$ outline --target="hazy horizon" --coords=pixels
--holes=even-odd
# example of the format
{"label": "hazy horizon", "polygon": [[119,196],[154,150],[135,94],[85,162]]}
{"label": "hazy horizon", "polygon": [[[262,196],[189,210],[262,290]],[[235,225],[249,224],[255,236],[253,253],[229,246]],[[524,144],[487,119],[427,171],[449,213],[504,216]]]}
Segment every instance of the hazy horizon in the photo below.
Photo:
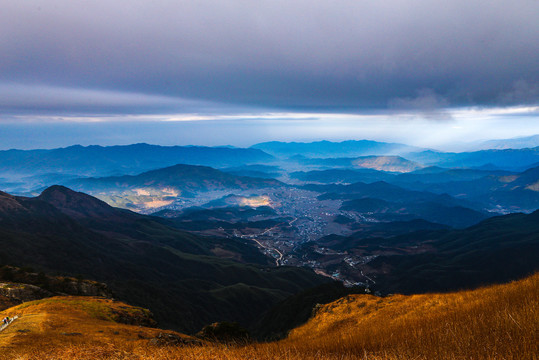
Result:
{"label": "hazy horizon", "polygon": [[7,35],[0,43],[0,148],[51,148],[79,143],[107,145],[145,142],[166,145],[222,145],[247,146],[267,140],[296,141],[369,139],[451,150],[463,149],[466,143],[539,134],[539,22],[534,21],[539,9],[539,2],[498,0],[483,4],[460,0],[449,2],[392,0],[382,3],[348,1],[295,1],[219,2],[204,0],[195,3],[182,1],[129,2],[122,0],[111,3],[100,0],[79,4],[63,0],[31,0],[22,2],[6,2],[0,14],[0,30]]}
{"label": "hazy horizon", "polygon": [[167,146],[225,146],[248,147],[261,142],[273,141],[296,142],[364,140],[401,143],[409,145],[446,151],[464,151],[477,149],[484,142],[494,140],[504,140],[524,138],[539,134],[539,123],[534,124],[534,118],[527,117],[519,119],[508,127],[490,127],[488,123],[458,122],[442,123],[420,120],[409,120],[410,123],[400,123],[385,119],[377,119],[374,126],[372,120],[360,122],[344,118],[337,121],[308,119],[270,120],[210,120],[169,122],[157,121],[72,123],[74,122],[20,124],[14,123],[0,124],[1,139],[0,150],[19,149],[23,150],[60,148],[75,145],[97,145],[106,146],[145,143]]}

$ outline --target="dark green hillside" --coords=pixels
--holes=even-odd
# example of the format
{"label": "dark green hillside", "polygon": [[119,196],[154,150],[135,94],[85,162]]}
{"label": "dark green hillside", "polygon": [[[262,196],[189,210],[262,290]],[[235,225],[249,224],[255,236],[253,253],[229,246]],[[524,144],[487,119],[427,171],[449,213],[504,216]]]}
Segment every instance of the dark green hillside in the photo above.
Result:
{"label": "dark green hillside", "polygon": [[[371,247],[375,249],[379,246],[394,245],[390,241],[385,239],[399,235],[422,231],[445,230],[450,228],[445,225],[430,222],[420,219],[408,221],[382,222],[370,222],[359,224],[354,228],[356,232],[349,236],[329,235],[322,238],[316,241],[317,245],[329,248],[338,251],[344,251],[360,247]],[[311,246],[311,242],[304,245]]]}
{"label": "dark green hillside", "polygon": [[388,242],[406,244],[428,244],[431,250],[419,254],[403,256],[380,256],[367,265],[373,269],[385,269],[377,278],[376,287],[386,292],[413,293],[429,291],[446,291],[474,287],[495,282],[505,282],[528,275],[539,269],[539,210],[531,214],[514,214],[490,218],[472,227],[462,230],[413,233],[388,239]]}
{"label": "dark green hillside", "polygon": [[165,210],[154,215],[180,219],[183,220],[205,220],[214,219],[235,222],[245,220],[255,216],[259,217],[262,216],[277,217],[275,210],[268,206],[262,206],[255,208],[244,206],[227,206],[225,207],[205,209],[207,208],[189,208],[182,211],[171,214]]}
{"label": "dark green hillside", "polygon": [[325,281],[310,271],[298,268],[272,268],[266,265],[248,264],[217,257],[212,250],[219,248],[235,253],[244,260],[264,262],[255,248],[232,239],[217,239],[193,236],[167,225],[165,219],[144,216],[113,208],[87,195],[57,186],[49,189],[37,198],[14,197],[4,193],[0,193],[0,263],[21,266],[30,266],[39,271],[77,275],[107,283],[118,297],[151,309],[162,326],[193,332],[214,321],[238,321],[248,327],[258,316],[277,302],[294,293]]}
{"label": "dark green hillside", "polygon": [[289,177],[308,182],[316,182],[325,184],[338,183],[351,183],[362,182],[367,183],[381,181],[388,181],[396,175],[387,172],[370,169],[330,169],[326,170],[300,171],[291,173]]}
{"label": "dark green hillside", "polygon": [[443,198],[437,201],[399,202],[390,202],[378,199],[370,198],[362,198],[343,202],[342,210],[352,211],[383,221],[391,221],[421,219],[431,222],[437,223],[459,228],[470,226],[475,224],[487,218],[488,214],[477,211],[461,206],[447,206],[443,204]]}
{"label": "dark green hillside", "polygon": [[248,165],[233,167],[225,168],[221,168],[220,170],[234,175],[241,176],[255,177],[264,178],[276,178],[282,175],[282,169],[277,166],[263,165],[253,164],[255,165]]}
{"label": "dark green hillside", "polygon": [[[375,198],[390,201],[432,201],[439,198],[438,194],[421,191],[416,191],[408,190],[392,184],[382,181],[372,183],[368,184],[360,182],[347,185],[329,184],[331,185],[307,185],[302,188],[308,190],[325,193],[319,197],[320,200],[329,199],[355,199],[367,197]],[[456,205],[456,199],[447,199],[452,201]]]}
{"label": "dark green hillside", "polygon": [[515,174],[515,172],[500,170],[463,169],[455,168],[457,169],[445,169],[429,167],[425,169],[403,174],[400,174],[392,178],[391,182],[405,186],[407,184],[419,182],[420,183],[446,183],[456,181],[468,181],[475,180],[491,176],[506,176]]}
{"label": "dark green hillside", "polygon": [[[279,217],[271,207],[263,206],[257,208],[234,206],[208,209],[204,208],[189,208],[182,211],[162,210],[152,215],[163,217],[169,220],[169,224],[180,229],[191,231],[196,231],[221,228],[225,230],[240,230],[249,228],[260,229],[267,229],[283,223],[286,223],[291,220]],[[251,220],[253,218],[258,220]]]}
{"label": "dark green hillside", "polygon": [[330,282],[332,283],[323,284],[314,288],[305,290],[300,293],[290,297],[279,303],[262,317],[255,326],[254,335],[261,340],[271,340],[280,339],[286,337],[289,331],[301,325],[309,320],[313,315],[316,308],[323,304],[329,303],[335,300],[350,294],[358,294],[365,293],[365,288],[356,287],[354,288],[345,288],[341,282]]}

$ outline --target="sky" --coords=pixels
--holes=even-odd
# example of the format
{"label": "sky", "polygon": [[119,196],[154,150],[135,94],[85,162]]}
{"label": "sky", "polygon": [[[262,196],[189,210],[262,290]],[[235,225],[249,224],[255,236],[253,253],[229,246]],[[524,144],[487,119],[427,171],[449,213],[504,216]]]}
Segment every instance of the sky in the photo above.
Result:
{"label": "sky", "polygon": [[133,143],[223,145],[248,146],[261,141],[276,140],[291,141],[371,139],[450,149],[467,142],[539,134],[539,0],[488,1],[364,0],[220,0],[175,1],[99,0],[0,0],[0,148],[47,148],[77,144],[120,144]]}

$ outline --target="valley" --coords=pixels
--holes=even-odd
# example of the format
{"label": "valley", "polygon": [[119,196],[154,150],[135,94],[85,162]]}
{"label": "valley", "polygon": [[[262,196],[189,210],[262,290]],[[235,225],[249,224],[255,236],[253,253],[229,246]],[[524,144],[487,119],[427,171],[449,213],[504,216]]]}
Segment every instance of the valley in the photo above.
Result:
{"label": "valley", "polygon": [[[20,316],[5,331],[27,330],[41,338],[50,337],[55,351],[64,346],[65,335],[85,347],[83,338],[96,344],[119,332],[118,343],[145,344],[190,347],[196,352],[215,345],[201,342],[200,333],[217,333],[220,326],[238,334],[251,333],[256,340],[296,341],[306,322],[319,321],[312,310],[333,301],[352,302],[353,296],[367,296],[372,306],[391,294],[443,293],[473,289],[486,284],[499,284],[529,276],[539,270],[539,217],[538,168],[532,164],[526,169],[445,168],[408,161],[403,155],[367,155],[364,146],[360,157],[309,159],[300,154],[256,154],[258,160],[219,168],[200,164],[179,164],[133,173],[133,169],[111,176],[75,176],[82,168],[65,166],[64,174],[23,177],[1,185],[14,193],[0,192],[0,305],[7,307],[38,299],[41,303],[28,304],[31,312],[17,308],[8,312]],[[113,324],[119,320],[145,322],[169,330],[138,330]],[[219,163],[212,149],[188,149],[191,155],[200,151],[205,163]],[[116,297],[138,308],[134,309],[86,296]],[[49,316],[63,317],[63,311],[71,315],[44,332]],[[102,168],[91,168],[95,175],[111,171],[110,163]],[[74,330],[71,324],[86,320],[90,325]],[[148,308],[154,317],[150,320],[140,308]],[[101,149],[100,157],[109,158],[106,147]],[[96,319],[88,319],[97,311],[103,313]],[[332,152],[342,145],[335,144],[329,146]],[[142,160],[136,167],[149,168]],[[397,299],[407,308],[408,300]]]}
{"label": "valley", "polygon": [[[275,266],[305,267],[326,278],[342,282],[348,287],[361,286],[383,292],[388,291],[378,277],[389,272],[389,264],[380,259],[397,259],[438,253],[438,249],[432,245],[448,231],[468,228],[491,217],[518,212],[530,213],[539,207],[539,194],[537,190],[539,154],[536,149],[504,150],[484,150],[473,153],[443,153],[395,144],[360,141],[341,142],[256,144],[252,149],[229,149],[162,147],[141,144],[124,147],[103,148],[97,147],[75,147],[36,153],[43,159],[52,158],[56,161],[73,151],[80,158],[84,152],[107,160],[101,168],[91,161],[86,168],[80,163],[66,163],[62,175],[53,176],[49,174],[18,178],[25,186],[4,183],[4,188],[24,196],[38,196],[47,182],[58,183],[94,196],[110,205],[163,219],[170,226],[205,238],[214,237],[244,242],[257,249]],[[188,164],[178,164],[134,174],[134,169],[155,166],[159,162],[147,160],[157,153],[163,161],[171,163],[174,157],[189,156]],[[82,168],[97,175],[112,171],[125,173],[121,175],[94,177],[76,177]],[[0,152],[0,162],[15,161],[14,155],[20,155],[25,159],[30,153]],[[238,255],[217,246],[211,253],[238,259]],[[445,168],[448,160],[467,166]],[[125,154],[136,151],[139,157],[135,162]],[[433,234],[431,239],[423,240],[425,233]],[[32,183],[38,179],[38,186],[32,189]],[[204,164],[222,164],[214,168]],[[235,154],[230,161],[230,150]]]}

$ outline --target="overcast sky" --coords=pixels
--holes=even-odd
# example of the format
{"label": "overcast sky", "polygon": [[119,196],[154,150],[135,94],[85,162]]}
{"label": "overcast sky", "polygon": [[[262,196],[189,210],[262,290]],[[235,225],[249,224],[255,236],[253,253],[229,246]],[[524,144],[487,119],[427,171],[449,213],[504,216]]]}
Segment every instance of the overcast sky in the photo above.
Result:
{"label": "overcast sky", "polygon": [[[488,1],[340,0],[255,0],[140,1],[134,0],[2,0],[0,14],[0,128],[5,138],[17,128],[36,134],[34,138],[0,143],[0,148],[33,146],[32,142],[47,147],[73,142],[106,143],[102,135],[113,125],[122,130],[122,142],[141,141],[147,133],[149,142],[159,143],[159,128],[163,131],[163,142],[169,142],[175,133],[180,143],[246,143],[245,135],[261,140],[276,138],[306,140],[327,136],[340,139],[362,135],[408,139],[410,143],[422,139],[412,136],[431,128],[433,137],[443,129],[474,128],[462,139],[531,135],[539,131],[539,0]],[[63,139],[53,142],[38,137],[43,126],[50,129],[49,138]],[[190,139],[186,132],[205,128],[207,139],[197,133]],[[224,131],[233,131],[232,140],[222,139]],[[176,125],[163,125],[165,121],[178,121]],[[156,125],[152,136],[146,128]],[[207,122],[203,125],[187,125],[194,122]],[[86,131],[90,123],[95,131]]]}

